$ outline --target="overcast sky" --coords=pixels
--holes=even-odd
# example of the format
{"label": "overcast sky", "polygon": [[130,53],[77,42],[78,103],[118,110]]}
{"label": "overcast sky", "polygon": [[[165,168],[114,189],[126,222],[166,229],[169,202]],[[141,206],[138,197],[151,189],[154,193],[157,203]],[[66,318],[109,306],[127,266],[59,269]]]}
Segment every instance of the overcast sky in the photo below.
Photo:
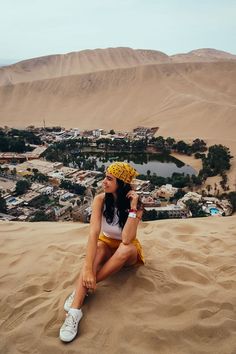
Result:
{"label": "overcast sky", "polygon": [[39,56],[64,53],[86,49],[114,47],[125,47],[160,50],[170,55],[189,51],[200,48],[215,48],[236,54],[236,0],[89,0],[0,0],[1,17],[0,24],[0,60],[8,63]]}

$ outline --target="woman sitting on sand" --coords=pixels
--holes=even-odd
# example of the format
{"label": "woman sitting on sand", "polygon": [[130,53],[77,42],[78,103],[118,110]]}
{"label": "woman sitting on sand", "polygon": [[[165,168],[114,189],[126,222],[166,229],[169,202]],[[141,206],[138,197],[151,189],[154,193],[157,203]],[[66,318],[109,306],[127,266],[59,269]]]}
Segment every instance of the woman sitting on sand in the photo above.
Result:
{"label": "woman sitting on sand", "polygon": [[132,190],[130,183],[134,177],[138,175],[137,171],[127,163],[119,162],[114,162],[107,168],[105,177],[103,181],[104,192],[96,196],[93,201],[89,235],[85,260],[75,290],[66,300],[64,308],[68,313],[64,322],[60,330],[60,339],[65,342],[71,342],[76,336],[79,322],[83,315],[81,308],[85,297],[88,291],[94,291],[96,288],[96,283],[102,281],[110,275],[118,271],[124,266],[129,266],[137,264],[144,264],[144,258],[142,248],[136,237],[137,228],[143,212],[140,203],[138,203],[138,196],[136,192]]}

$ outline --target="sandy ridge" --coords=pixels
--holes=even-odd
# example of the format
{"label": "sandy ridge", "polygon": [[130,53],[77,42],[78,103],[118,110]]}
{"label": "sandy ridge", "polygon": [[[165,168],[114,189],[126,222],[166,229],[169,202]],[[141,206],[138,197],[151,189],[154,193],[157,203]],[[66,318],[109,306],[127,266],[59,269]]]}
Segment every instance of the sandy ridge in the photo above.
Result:
{"label": "sandy ridge", "polygon": [[[119,273],[100,283],[95,295],[90,295],[84,306],[84,316],[80,328],[80,337],[67,347],[57,339],[59,326],[64,317],[63,304],[65,298],[72,288],[83,261],[88,230],[88,226],[72,223],[0,223],[1,245],[0,270],[1,317],[0,328],[2,338],[0,348],[3,353],[31,352],[36,353],[50,352],[65,353],[75,353],[80,350],[90,354],[96,351],[120,353],[153,353],[198,354],[207,352],[217,354],[235,354],[235,342],[236,323],[235,306],[236,274],[235,257],[236,247],[235,216],[226,218],[215,218],[183,220],[173,220],[144,223],[140,224],[139,238],[144,248],[146,259],[146,266]],[[26,338],[30,333],[31,341]]]}

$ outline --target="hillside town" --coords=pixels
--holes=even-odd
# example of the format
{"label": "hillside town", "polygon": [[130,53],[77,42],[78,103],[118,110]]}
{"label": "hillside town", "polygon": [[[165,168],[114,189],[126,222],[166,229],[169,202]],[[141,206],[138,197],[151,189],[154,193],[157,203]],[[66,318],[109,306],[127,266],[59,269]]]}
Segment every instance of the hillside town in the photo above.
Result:
{"label": "hillside town", "polygon": [[[40,145],[34,144],[29,144],[31,151],[18,153],[10,151],[0,153],[0,185],[1,197],[5,206],[0,213],[0,220],[37,221],[49,220],[62,221],[74,221],[89,222],[91,214],[91,206],[93,198],[96,194],[102,191],[102,181],[104,177],[104,170],[83,169],[67,166],[58,161],[52,162],[45,159],[44,154],[51,145],[56,142],[70,141],[79,137],[87,140],[87,147],[103,150],[106,148],[106,141],[112,140],[133,142],[146,140],[146,142],[150,141],[158,130],[158,127],[150,128],[138,127],[131,132],[117,132],[113,131],[107,132],[101,129],[96,129],[82,132],[77,129],[71,129],[67,130],[59,127],[49,129],[30,127],[27,129],[40,139]],[[233,211],[232,206],[228,200],[221,200],[216,197],[202,195],[196,192],[185,190],[182,196],[175,197],[179,192],[178,188],[174,187],[169,183],[158,186],[154,186],[148,179],[143,180],[136,177],[132,186],[138,193],[145,208],[143,220],[152,220],[166,218],[187,218],[193,216],[187,201],[195,202],[200,208],[202,216],[226,216],[231,215]],[[153,149],[152,143],[148,149]],[[5,132],[9,128],[5,127]]]}

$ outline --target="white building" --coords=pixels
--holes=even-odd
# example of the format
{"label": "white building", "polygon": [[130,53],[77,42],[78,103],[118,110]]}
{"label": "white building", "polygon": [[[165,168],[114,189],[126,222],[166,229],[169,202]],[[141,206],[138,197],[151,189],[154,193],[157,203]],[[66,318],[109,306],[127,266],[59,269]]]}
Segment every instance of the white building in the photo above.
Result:
{"label": "white building", "polygon": [[51,195],[53,192],[54,188],[51,186],[47,186],[42,188],[39,190],[39,193],[46,195]]}
{"label": "white building", "polygon": [[169,198],[174,196],[178,189],[178,188],[173,187],[171,184],[165,184],[167,185],[163,185],[157,189],[152,193],[155,197],[158,197]]}
{"label": "white building", "polygon": [[102,132],[102,130],[100,129],[94,129],[92,132],[94,137],[99,138],[101,136]]}

